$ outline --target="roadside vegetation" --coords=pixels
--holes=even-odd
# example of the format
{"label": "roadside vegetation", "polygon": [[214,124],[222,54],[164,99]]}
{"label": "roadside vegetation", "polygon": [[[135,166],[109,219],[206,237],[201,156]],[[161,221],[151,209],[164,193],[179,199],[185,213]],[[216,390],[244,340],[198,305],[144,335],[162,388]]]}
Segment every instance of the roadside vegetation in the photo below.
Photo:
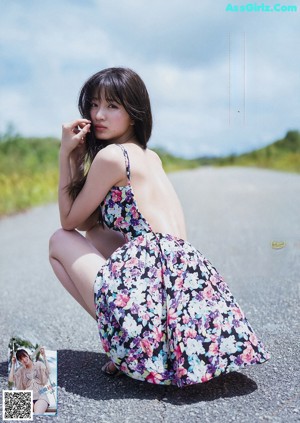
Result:
{"label": "roadside vegetation", "polygon": [[196,159],[186,159],[174,156],[165,150],[161,148],[153,148],[153,149],[159,156],[162,162],[163,167],[164,169],[167,173],[186,169],[190,169],[198,167],[203,163],[203,159],[202,158]]}
{"label": "roadside vegetation", "polygon": [[284,138],[277,141],[267,146],[248,153],[246,153],[239,155],[233,155],[222,158],[214,159],[213,164],[221,166],[233,165],[242,166],[249,166],[272,169],[276,170],[300,173],[300,131],[289,131]]}
{"label": "roadside vegetation", "polygon": [[[33,206],[55,201],[57,197],[58,171],[58,162],[59,140],[52,138],[26,138],[11,132],[0,136],[0,216],[8,215],[25,210]],[[164,168],[168,172],[194,168],[205,165],[218,166],[236,165],[241,166],[254,166],[292,172],[300,172],[300,133],[296,131],[289,131],[283,139],[279,140],[268,146],[255,151],[237,156],[232,155],[220,158],[203,157],[196,159],[187,159],[176,157],[162,149],[155,149],[161,158]]]}
{"label": "roadside vegetation", "polygon": [[[57,197],[58,173],[58,155],[60,143],[57,139],[51,138],[27,138],[17,135],[3,135],[0,140],[0,216],[8,215],[25,210],[34,206],[50,202],[56,201]],[[191,168],[199,166],[199,161],[195,160],[189,160],[175,157],[162,150],[157,150],[161,158],[167,172]]]}
{"label": "roadside vegetation", "polygon": [[59,145],[58,141],[52,138],[25,138],[16,135],[10,138],[2,137],[0,141],[0,216],[6,215],[21,211],[37,205],[56,200],[57,192],[58,175],[57,168],[57,160]]}

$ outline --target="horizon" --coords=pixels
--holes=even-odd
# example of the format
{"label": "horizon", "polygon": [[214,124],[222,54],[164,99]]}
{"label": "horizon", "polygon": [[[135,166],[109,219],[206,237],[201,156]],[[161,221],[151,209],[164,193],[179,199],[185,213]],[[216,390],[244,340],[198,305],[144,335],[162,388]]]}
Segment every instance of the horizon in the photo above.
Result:
{"label": "horizon", "polygon": [[38,0],[28,2],[3,0],[2,9],[5,18],[1,26],[2,69],[0,73],[0,133],[6,130],[8,123],[13,123],[18,131],[25,136],[60,138],[62,124],[79,116],[76,106],[79,91],[85,80],[100,69],[113,66],[124,66],[132,68],[143,78],[150,95],[154,120],[153,134],[150,142],[153,147],[160,147],[186,158],[238,154],[265,147],[273,139],[282,139],[288,131],[299,126],[300,97],[296,95],[300,90],[298,41],[300,37],[299,10],[288,11],[283,8],[266,14],[263,10],[234,11],[228,8],[228,1],[222,0],[213,5],[209,0],[191,0],[187,6],[182,0],[165,1],[153,0],[152,5],[136,0],[125,0],[120,4],[108,4],[102,0],[63,0],[57,4],[49,0],[44,0],[42,6]]}
{"label": "horizon", "polygon": [[[291,129],[286,132],[284,136],[280,138],[277,138],[273,141],[271,141],[264,145],[255,149],[247,150],[237,153],[227,153],[223,155],[214,156],[212,155],[205,155],[201,156],[187,157],[181,156],[168,150],[163,146],[158,145],[152,146],[150,144],[150,149],[161,150],[164,154],[169,154],[177,158],[190,160],[207,159],[213,159],[224,158],[234,156],[238,156],[251,153],[257,151],[273,144],[286,138],[289,132],[296,132],[300,134],[300,129]],[[0,133],[0,142],[5,142],[15,138],[27,139],[52,139],[56,141],[60,142],[60,138],[49,135],[41,136],[25,136],[18,132],[14,125],[9,125],[5,133]],[[151,137],[147,145],[151,143]]]}

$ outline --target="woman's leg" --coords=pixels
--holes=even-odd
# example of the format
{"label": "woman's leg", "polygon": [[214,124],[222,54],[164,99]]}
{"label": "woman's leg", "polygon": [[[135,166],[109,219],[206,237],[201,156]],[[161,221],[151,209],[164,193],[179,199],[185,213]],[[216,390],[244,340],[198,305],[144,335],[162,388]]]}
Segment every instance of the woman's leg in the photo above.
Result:
{"label": "woman's leg", "polygon": [[[124,245],[125,241],[123,235],[118,232],[105,228],[104,230],[102,226],[94,226],[90,231],[86,232],[86,237],[97,249],[100,252],[107,258],[120,246]],[[108,361],[102,368],[102,371],[109,375],[115,375],[117,371],[116,367],[112,361]]]}
{"label": "woman's leg", "polygon": [[62,284],[81,306],[95,319],[94,294],[94,281],[99,270],[105,262],[105,258],[101,254],[92,244],[92,243],[76,231],[68,231],[61,229],[53,234],[50,240],[50,262],[56,275]]}
{"label": "woman's leg", "polygon": [[84,309],[95,319],[93,286],[96,275],[100,268],[108,257],[119,247],[123,245],[125,241],[122,235],[114,231],[107,228],[104,230],[101,226],[96,226],[87,232],[85,238],[76,231],[66,231],[61,229],[54,233],[50,240],[50,262],[57,277],[65,288]]}
{"label": "woman's leg", "polygon": [[48,407],[48,404],[46,400],[41,399],[36,401],[33,407],[33,410],[35,414],[44,414]]}
{"label": "woman's leg", "polygon": [[92,314],[87,305],[84,301],[80,293],[74,283],[70,278],[68,274],[61,263],[56,259],[52,257],[50,257],[50,262],[54,272],[59,281],[61,282],[64,287],[73,297],[94,319],[95,317],[93,312]]}
{"label": "woman's leg", "polygon": [[[86,239],[76,231],[66,231],[61,229],[54,233],[50,240],[50,262],[57,277],[65,288],[84,309],[95,319],[94,296],[93,285],[98,271],[108,257],[119,247],[125,244],[124,237],[117,232],[97,226],[86,233]],[[114,372],[115,368],[113,363],[108,363],[110,372]]]}
{"label": "woman's leg", "polygon": [[106,258],[110,257],[113,252],[120,246],[124,245],[125,241],[123,236],[121,233],[106,227],[103,230],[103,226],[97,225],[93,227],[93,228],[86,232],[86,237],[102,255]]}

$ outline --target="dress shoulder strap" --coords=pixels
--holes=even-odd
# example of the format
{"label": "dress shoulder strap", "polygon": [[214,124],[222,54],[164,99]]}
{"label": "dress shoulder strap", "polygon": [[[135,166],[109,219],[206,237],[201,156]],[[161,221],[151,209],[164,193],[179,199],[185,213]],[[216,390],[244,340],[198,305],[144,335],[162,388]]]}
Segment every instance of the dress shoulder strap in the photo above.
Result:
{"label": "dress shoulder strap", "polygon": [[128,153],[124,146],[121,144],[114,144],[117,145],[122,149],[125,160],[126,170],[126,174],[129,181],[130,179],[130,163]]}

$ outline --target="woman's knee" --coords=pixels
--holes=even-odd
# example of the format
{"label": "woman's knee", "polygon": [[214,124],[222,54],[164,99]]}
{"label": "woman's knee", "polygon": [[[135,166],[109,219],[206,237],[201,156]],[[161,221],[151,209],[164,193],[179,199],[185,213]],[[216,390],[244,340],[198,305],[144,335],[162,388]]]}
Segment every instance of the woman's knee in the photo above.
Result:
{"label": "woman's knee", "polygon": [[34,413],[38,414],[42,414],[45,413],[48,407],[48,403],[44,400],[38,400],[34,405]]}
{"label": "woman's knee", "polygon": [[54,258],[56,257],[59,250],[63,247],[67,240],[70,236],[70,232],[71,233],[76,231],[68,231],[61,228],[60,228],[53,233],[49,240],[49,254],[50,258]]}

